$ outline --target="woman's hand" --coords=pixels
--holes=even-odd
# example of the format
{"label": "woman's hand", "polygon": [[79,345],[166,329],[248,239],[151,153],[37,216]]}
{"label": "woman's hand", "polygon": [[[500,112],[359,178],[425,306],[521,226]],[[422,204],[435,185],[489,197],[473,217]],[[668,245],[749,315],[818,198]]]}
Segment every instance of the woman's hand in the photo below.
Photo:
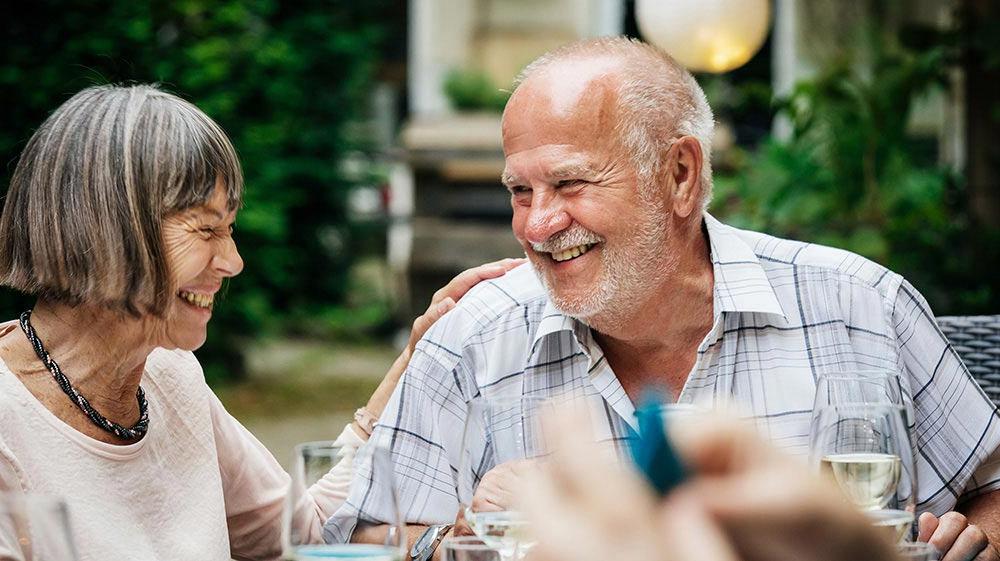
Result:
{"label": "woman's hand", "polygon": [[[526,262],[525,258],[505,259],[482,265],[466,270],[458,275],[444,287],[434,293],[430,304],[425,312],[414,320],[408,342],[368,401],[365,407],[368,413],[376,419],[379,417],[407,366],[416,344],[433,324],[455,306],[457,302],[475,285],[485,280],[500,277],[510,270]],[[367,439],[368,432],[355,421],[353,429],[358,435]]]}
{"label": "woman's hand", "polygon": [[409,358],[416,344],[436,321],[455,306],[458,300],[462,297],[473,287],[483,281],[499,277],[514,268],[526,262],[524,258],[508,258],[475,267],[462,272],[442,288],[435,292],[426,311],[414,320],[407,346],[403,353]]}

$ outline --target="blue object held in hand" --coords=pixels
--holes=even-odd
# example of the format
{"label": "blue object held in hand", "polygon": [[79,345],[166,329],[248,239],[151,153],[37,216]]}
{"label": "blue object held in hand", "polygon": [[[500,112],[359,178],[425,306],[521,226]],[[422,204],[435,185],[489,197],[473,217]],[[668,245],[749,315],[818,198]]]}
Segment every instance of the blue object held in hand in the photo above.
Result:
{"label": "blue object held in hand", "polygon": [[634,462],[654,489],[660,496],[664,496],[686,479],[687,473],[674,448],[668,440],[665,429],[665,420],[661,413],[661,401],[655,397],[644,400],[635,413],[638,423],[638,437],[632,442],[631,451]]}

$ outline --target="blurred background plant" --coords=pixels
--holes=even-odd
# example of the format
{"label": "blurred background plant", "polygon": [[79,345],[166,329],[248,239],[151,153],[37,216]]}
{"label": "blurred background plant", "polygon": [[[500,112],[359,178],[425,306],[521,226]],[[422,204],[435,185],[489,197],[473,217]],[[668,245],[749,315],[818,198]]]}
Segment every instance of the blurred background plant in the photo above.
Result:
{"label": "blurred background plant", "polygon": [[510,94],[495,84],[488,74],[480,70],[468,69],[453,69],[447,75],[444,82],[444,90],[453,108],[460,111],[489,111],[501,113]]}
{"label": "blurred background plant", "polygon": [[[855,251],[902,274],[923,292],[938,314],[988,314],[1000,310],[999,277],[983,264],[1000,262],[1000,240],[995,220],[979,220],[973,215],[965,178],[949,166],[940,163],[933,143],[908,133],[914,107],[931,93],[947,90],[953,71],[970,57],[985,58],[988,66],[997,69],[999,45],[994,24],[973,30],[961,27],[940,31],[913,26],[896,35],[876,21],[854,31],[858,40],[848,42],[813,78],[797,83],[790,95],[773,100],[773,110],[792,125],[788,139],[766,134],[755,147],[733,147],[717,180],[713,211],[732,225]],[[758,99],[759,84],[750,83],[737,99]],[[1000,100],[994,99],[991,110],[980,118],[996,122],[1000,117]]]}
{"label": "blurred background plant", "polygon": [[[5,38],[0,72],[0,152],[4,163],[0,184],[5,190],[19,153],[33,130],[60,104],[85,86],[106,83],[152,82],[197,104],[229,133],[241,157],[246,177],[245,206],[237,219],[236,238],[247,266],[237,281],[228,285],[211,324],[207,345],[198,352],[211,383],[240,377],[244,373],[243,342],[266,333],[321,333],[325,329],[357,335],[383,328],[389,318],[386,294],[369,294],[365,302],[347,302],[353,264],[368,253],[384,253],[384,227],[350,221],[347,203],[354,188],[384,181],[383,169],[368,164],[348,174],[341,164],[348,154],[366,154],[372,142],[360,122],[367,117],[367,100],[387,34],[384,13],[391,6],[377,0],[362,2],[307,0],[108,2],[42,0],[23,4],[0,25]],[[31,303],[5,290],[0,293],[0,317],[12,318]]]}

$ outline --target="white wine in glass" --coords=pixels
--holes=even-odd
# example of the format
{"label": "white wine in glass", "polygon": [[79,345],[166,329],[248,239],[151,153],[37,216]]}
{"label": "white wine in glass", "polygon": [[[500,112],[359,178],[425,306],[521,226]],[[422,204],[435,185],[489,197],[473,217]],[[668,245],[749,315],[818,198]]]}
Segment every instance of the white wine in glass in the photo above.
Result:
{"label": "white wine in glass", "polygon": [[820,408],[816,413],[810,444],[810,458],[817,471],[826,476],[840,488],[846,499],[868,515],[876,526],[883,527],[900,541],[910,536],[914,518],[917,485],[913,453],[902,406],[876,403],[843,403]]}
{"label": "white wine in glass", "polygon": [[877,453],[847,453],[845,454],[831,454],[823,457],[820,464],[822,472],[832,477],[852,502],[863,510],[879,509],[885,507],[894,495],[900,478],[901,461],[898,455]]}
{"label": "white wine in glass", "polygon": [[465,509],[465,516],[469,525],[478,537],[489,546],[501,553],[502,558],[513,558],[517,550],[524,553],[534,545],[534,540],[531,536],[527,520],[518,511],[495,511],[473,512],[470,506]]}

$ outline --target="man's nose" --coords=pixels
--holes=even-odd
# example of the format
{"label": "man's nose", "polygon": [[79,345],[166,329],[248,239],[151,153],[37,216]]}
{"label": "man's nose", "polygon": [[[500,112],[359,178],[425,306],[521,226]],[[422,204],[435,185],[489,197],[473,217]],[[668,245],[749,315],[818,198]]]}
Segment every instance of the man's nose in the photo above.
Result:
{"label": "man's nose", "polygon": [[533,199],[525,229],[525,237],[527,242],[534,244],[543,243],[555,234],[569,227],[573,221],[557,197],[553,196],[540,196]]}

